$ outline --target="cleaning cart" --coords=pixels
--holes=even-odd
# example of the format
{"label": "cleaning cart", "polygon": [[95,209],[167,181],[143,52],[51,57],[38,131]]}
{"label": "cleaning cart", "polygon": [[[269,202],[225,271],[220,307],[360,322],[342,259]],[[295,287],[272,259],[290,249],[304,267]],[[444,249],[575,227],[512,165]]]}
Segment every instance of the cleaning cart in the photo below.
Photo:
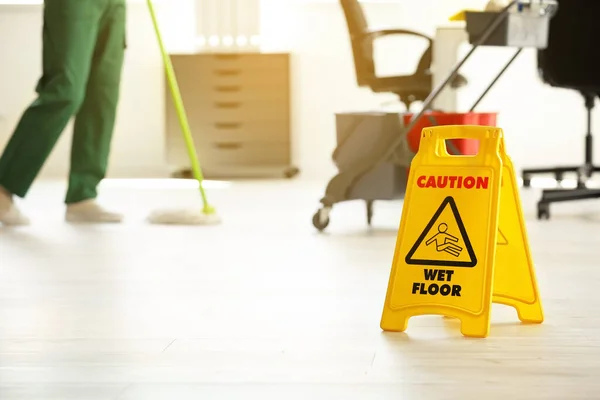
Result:
{"label": "cleaning cart", "polygon": [[[464,119],[477,115],[474,110],[519,55],[524,48],[542,49],[547,46],[549,23],[558,6],[556,0],[514,0],[498,12],[485,11],[481,12],[469,11],[465,12],[466,28],[471,49],[440,84],[436,87],[426,99],[420,112],[415,115],[406,113],[398,119],[393,134],[387,134],[370,144],[368,151],[364,151],[362,156],[351,161],[345,160],[344,166],[330,181],[327,186],[325,195],[321,200],[322,207],[313,215],[312,224],[320,231],[324,230],[330,222],[330,212],[335,204],[347,201],[361,199],[367,203],[367,221],[370,225],[373,214],[373,201],[378,200],[389,200],[402,197],[406,189],[406,175],[398,174],[394,189],[386,191],[383,197],[378,190],[371,191],[373,175],[391,165],[406,171],[418,149],[413,138],[419,138],[422,128],[434,125],[466,124]],[[456,76],[462,67],[479,46],[495,46],[516,48],[515,53],[504,66],[475,102],[468,113],[462,114],[463,123],[449,123],[444,113],[431,112],[431,106],[440,94]],[[449,152],[455,154],[464,154],[454,143],[448,143]],[[476,123],[475,125],[495,125],[495,118],[488,115],[488,123]],[[334,160],[341,155],[339,147],[334,154]],[[351,140],[346,138],[342,146]],[[467,153],[473,150],[467,147]]]}

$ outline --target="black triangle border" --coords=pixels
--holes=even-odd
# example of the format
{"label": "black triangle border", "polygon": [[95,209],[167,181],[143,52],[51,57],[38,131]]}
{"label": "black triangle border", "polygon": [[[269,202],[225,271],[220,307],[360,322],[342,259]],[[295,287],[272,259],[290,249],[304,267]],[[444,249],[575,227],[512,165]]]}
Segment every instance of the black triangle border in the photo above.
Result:
{"label": "black triangle border", "polygon": [[[413,265],[441,266],[446,267],[467,267],[471,268],[477,266],[477,260],[476,256],[460,215],[455,201],[452,196],[448,196],[443,201],[432,218],[419,237],[411,249],[407,254],[405,258],[406,264]],[[465,243],[465,246],[470,257],[471,261],[455,261],[433,260],[413,260],[412,257],[419,247],[441,214],[448,204],[449,204]]]}

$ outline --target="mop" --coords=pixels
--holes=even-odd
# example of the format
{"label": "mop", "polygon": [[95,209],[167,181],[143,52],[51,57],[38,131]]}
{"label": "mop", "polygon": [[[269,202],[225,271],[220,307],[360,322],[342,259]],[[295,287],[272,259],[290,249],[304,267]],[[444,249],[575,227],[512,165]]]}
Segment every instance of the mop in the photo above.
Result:
{"label": "mop", "polygon": [[182,210],[157,210],[150,214],[147,220],[151,223],[158,224],[195,225],[203,225],[216,224],[220,223],[220,219],[213,207],[209,205],[203,183],[204,178],[195,148],[189,125],[173,67],[169,56],[166,51],[160,31],[153,4],[151,0],[147,0],[147,4],[152,20],[167,76],[169,86],[175,106],[191,164],[194,178],[197,180],[203,204],[202,209]]}

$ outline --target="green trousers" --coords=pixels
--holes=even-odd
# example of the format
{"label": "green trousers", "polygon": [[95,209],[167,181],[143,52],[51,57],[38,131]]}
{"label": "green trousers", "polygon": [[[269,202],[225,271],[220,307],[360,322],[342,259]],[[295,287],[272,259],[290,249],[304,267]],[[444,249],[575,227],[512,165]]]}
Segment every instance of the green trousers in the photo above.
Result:
{"label": "green trousers", "polygon": [[44,0],[43,40],[43,73],[36,88],[37,98],[24,112],[0,159],[0,185],[16,196],[24,197],[35,179],[71,118],[75,117],[71,152],[68,188],[65,200],[67,204],[97,197],[97,185],[105,176],[116,115],[122,68],[126,44],[126,11],[125,0]]}

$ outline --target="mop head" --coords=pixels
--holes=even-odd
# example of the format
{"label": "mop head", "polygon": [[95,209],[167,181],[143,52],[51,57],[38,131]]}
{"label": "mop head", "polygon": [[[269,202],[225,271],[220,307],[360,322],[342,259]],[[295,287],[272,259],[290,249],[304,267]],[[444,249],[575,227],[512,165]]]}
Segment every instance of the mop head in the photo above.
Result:
{"label": "mop head", "polygon": [[213,209],[205,210],[195,208],[197,209],[161,210],[155,211],[149,215],[148,220],[151,224],[176,225],[218,225],[221,221],[219,217]]}

